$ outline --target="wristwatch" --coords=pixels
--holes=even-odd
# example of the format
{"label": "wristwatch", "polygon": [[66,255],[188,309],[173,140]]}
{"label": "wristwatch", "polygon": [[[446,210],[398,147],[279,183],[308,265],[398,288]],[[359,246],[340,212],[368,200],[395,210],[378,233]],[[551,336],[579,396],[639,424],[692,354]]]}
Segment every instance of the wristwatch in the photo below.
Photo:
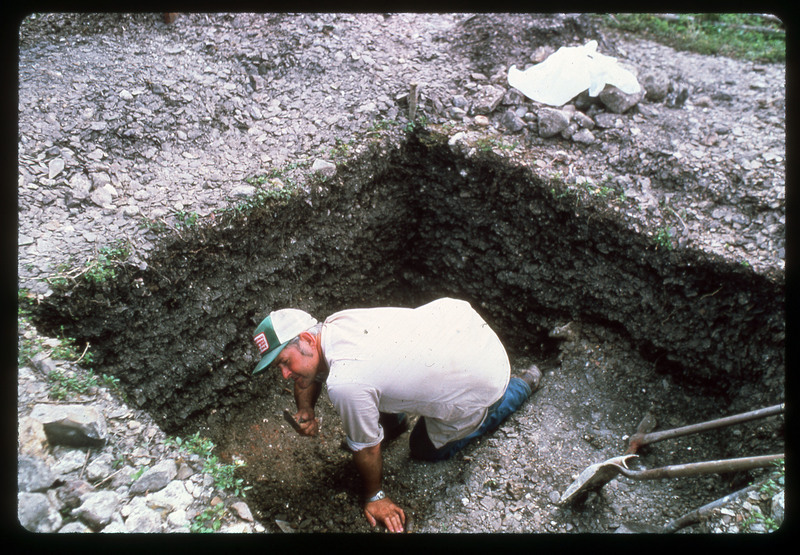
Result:
{"label": "wristwatch", "polygon": [[377,501],[385,498],[386,496],[385,492],[383,490],[379,490],[379,491],[372,496],[372,497],[368,498],[366,502],[369,503]]}

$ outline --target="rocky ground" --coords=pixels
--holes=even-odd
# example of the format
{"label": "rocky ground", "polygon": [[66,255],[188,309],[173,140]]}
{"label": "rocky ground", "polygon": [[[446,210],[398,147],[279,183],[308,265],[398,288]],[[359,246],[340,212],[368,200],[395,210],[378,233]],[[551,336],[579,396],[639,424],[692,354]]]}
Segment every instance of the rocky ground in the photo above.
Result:
{"label": "rocky ground", "polygon": [[[624,195],[638,201],[629,215],[649,234],[661,229],[673,247],[694,247],[745,264],[760,273],[782,275],[785,263],[785,67],[677,52],[658,44],[600,32],[584,16],[546,16],[370,14],[183,14],[169,26],[157,15],[38,15],[25,20],[20,29],[19,102],[19,286],[35,296],[49,296],[53,278],[73,277],[114,242],[121,239],[133,250],[131,261],[143,267],[159,235],[265,189],[303,182],[309,174],[348,158],[370,134],[402,129],[408,122],[411,83],[418,83],[417,115],[467,149],[491,148],[583,193]],[[695,421],[753,409],[745,394],[731,404],[687,388],[673,396],[669,379],[654,372],[610,331],[586,327],[561,344],[558,357],[541,363],[546,372],[543,389],[497,433],[471,447],[457,460],[435,466],[408,464],[403,437],[387,449],[387,490],[408,507],[418,532],[623,532],[629,522],[662,525],[745,484],[705,477],[674,484],[615,480],[581,510],[558,506],[558,497],[583,467],[617,454],[657,395],[665,428],[691,423],[677,417],[690,407]],[[358,512],[349,457],[339,450],[335,415],[323,406],[328,436],[300,444],[275,413],[257,420],[258,406],[243,414],[236,430],[269,439],[246,450],[247,439],[215,438],[227,460],[245,460],[252,512],[234,496],[216,489],[197,458],[187,460],[150,419],[101,387],[72,401],[100,408],[113,441],[98,449],[47,446],[30,417],[38,405],[58,405],[47,395],[46,374],[54,368],[72,369],[74,364],[44,356],[20,367],[18,415],[34,437],[20,454],[47,461],[53,476],[21,489],[29,527],[41,531],[185,531],[194,517],[221,501],[226,508],[224,531],[367,531]],[[583,44],[591,38],[637,72],[649,95],[621,114],[607,104],[578,101],[559,116],[509,90],[505,77],[509,66],[526,67],[561,45]],[[682,440],[641,454],[647,465],[679,462],[689,453],[715,457],[733,445],[747,449],[781,443],[774,429],[755,424],[704,443]],[[761,490],[690,531],[766,531],[755,511],[776,519],[781,505]],[[143,468],[157,468],[158,484],[139,492],[134,475]],[[324,500],[327,508],[310,511],[304,506],[310,495]],[[20,345],[40,337],[26,324],[20,330]],[[548,117],[566,123],[551,136],[546,132]],[[271,407],[291,402],[286,392],[275,391]],[[283,496],[284,507],[270,506]]]}

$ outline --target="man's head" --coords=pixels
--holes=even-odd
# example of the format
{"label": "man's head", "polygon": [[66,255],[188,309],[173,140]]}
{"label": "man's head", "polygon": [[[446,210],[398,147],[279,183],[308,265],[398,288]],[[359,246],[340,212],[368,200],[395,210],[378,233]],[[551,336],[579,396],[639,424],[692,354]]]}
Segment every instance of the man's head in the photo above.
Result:
{"label": "man's head", "polygon": [[289,344],[293,340],[310,328],[316,325],[317,321],[306,312],[296,309],[282,309],[270,313],[259,325],[255,330],[253,339],[260,352],[262,357],[253,373],[258,373],[273,362]]}

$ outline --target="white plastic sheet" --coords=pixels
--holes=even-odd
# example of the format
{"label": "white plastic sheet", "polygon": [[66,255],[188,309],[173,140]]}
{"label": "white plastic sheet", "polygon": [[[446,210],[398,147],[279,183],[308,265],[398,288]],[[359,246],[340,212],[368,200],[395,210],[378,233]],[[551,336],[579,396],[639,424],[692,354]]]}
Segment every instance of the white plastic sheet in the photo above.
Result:
{"label": "white plastic sheet", "polygon": [[588,89],[590,96],[597,96],[608,83],[628,94],[635,94],[641,92],[641,87],[634,75],[620,66],[614,57],[607,56],[597,52],[597,41],[593,40],[583,46],[571,47],[562,47],[542,62],[524,71],[518,70],[513,64],[508,70],[508,84],[533,100],[552,106],[561,106],[582,92]]}

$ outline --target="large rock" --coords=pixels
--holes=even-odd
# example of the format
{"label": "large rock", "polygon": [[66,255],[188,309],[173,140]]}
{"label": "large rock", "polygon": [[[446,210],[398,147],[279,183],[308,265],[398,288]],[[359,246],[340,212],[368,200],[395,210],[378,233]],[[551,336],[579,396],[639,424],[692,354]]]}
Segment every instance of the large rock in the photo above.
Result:
{"label": "large rock", "polygon": [[81,520],[94,530],[102,529],[106,525],[111,522],[112,518],[119,508],[121,497],[115,492],[107,490],[101,490],[86,496],[85,501],[74,512]]}
{"label": "large rock", "polygon": [[150,508],[143,504],[135,506],[125,521],[125,526],[130,533],[157,533],[162,531],[162,521],[161,514],[156,510]]}
{"label": "large rock", "polygon": [[56,478],[55,474],[50,470],[49,466],[41,460],[37,458],[24,455],[18,455],[18,491],[23,492],[42,492],[48,489],[52,485]]}
{"label": "large rock", "polygon": [[52,505],[47,496],[42,493],[34,493],[22,492],[18,494],[18,519],[21,525],[26,529],[33,532],[42,533],[49,533],[57,531],[62,526],[63,520],[58,511]]}
{"label": "large rock", "polygon": [[102,413],[94,407],[79,405],[51,405],[39,404],[34,407],[30,416],[41,423],[50,445],[65,445],[75,447],[103,447],[107,434],[107,427],[105,419]]}
{"label": "large rock", "polygon": [[41,422],[30,417],[26,417],[19,420],[18,440],[19,452],[40,459],[46,460],[48,456],[47,451],[47,437]]}
{"label": "large rock", "polygon": [[185,488],[183,481],[179,480],[174,480],[161,490],[150,494],[145,499],[147,506],[154,509],[165,509],[169,511],[174,511],[183,507],[187,507],[193,502],[194,498]]}

